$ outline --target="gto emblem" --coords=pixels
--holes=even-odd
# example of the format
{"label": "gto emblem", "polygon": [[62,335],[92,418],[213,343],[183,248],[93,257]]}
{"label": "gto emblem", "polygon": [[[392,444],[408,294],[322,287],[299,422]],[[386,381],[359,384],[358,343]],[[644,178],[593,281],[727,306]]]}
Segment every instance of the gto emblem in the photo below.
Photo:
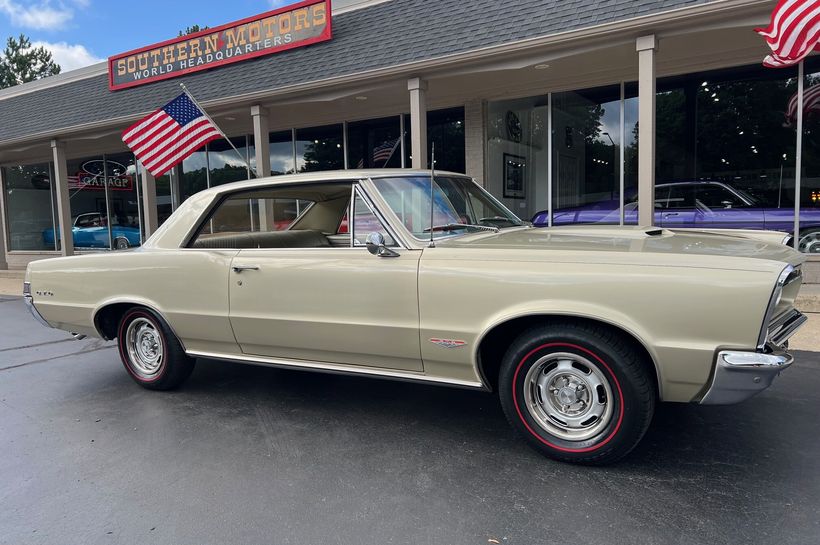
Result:
{"label": "gto emblem", "polygon": [[41,296],[53,297],[54,296],[53,292],[49,291],[37,290],[35,292],[36,295]]}
{"label": "gto emblem", "polygon": [[446,348],[453,348],[465,346],[467,343],[463,340],[450,339],[431,338],[429,341],[439,346]]}

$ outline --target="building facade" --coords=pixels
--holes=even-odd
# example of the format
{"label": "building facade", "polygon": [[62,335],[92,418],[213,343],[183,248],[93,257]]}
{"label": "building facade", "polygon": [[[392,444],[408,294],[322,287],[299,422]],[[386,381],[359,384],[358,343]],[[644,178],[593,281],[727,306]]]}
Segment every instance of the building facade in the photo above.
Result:
{"label": "building facade", "polygon": [[[798,67],[768,70],[760,64],[768,49],[752,29],[766,24],[775,2],[755,0],[557,1],[368,0],[335,4],[330,39],[272,54],[111,91],[107,62],[0,91],[0,225],[0,267],[19,268],[36,259],[85,251],[113,250],[139,244],[190,195],[207,187],[260,175],[334,169],[384,167],[429,168],[433,143],[437,169],[464,172],[474,178],[520,216],[544,225],[574,223],[653,224],[670,227],[767,228],[793,233],[796,247],[810,255],[805,274],[808,282],[820,280],[820,56],[810,57]],[[182,81],[231,140],[212,141],[161,178],[155,179],[140,167],[120,139],[123,129],[179,94]]]}

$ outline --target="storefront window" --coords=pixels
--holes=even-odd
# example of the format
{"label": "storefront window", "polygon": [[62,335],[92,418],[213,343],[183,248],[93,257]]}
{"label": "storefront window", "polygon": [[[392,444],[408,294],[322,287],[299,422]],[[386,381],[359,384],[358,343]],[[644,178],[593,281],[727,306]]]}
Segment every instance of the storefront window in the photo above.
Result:
{"label": "storefront window", "polygon": [[291,130],[284,131],[272,132],[269,135],[269,143],[271,170],[270,175],[292,174],[294,171],[293,160],[293,135]]}
{"label": "storefront window", "polygon": [[522,219],[529,220],[536,212],[547,208],[548,183],[548,96],[493,102],[488,105],[487,148],[487,189]]}
{"label": "storefront window", "polygon": [[232,145],[224,139],[212,141],[208,145],[208,152],[209,186],[213,187],[231,182],[250,179],[252,176],[248,170],[248,149],[245,136],[230,138]]}
{"label": "storefront window", "polygon": [[102,249],[123,249],[141,245],[142,240],[140,230],[139,190],[134,157],[131,153],[114,154],[80,159],[67,160],[69,197],[74,247],[79,250]]}
{"label": "storefront window", "polygon": [[552,144],[553,164],[553,225],[570,223],[596,223],[619,224],[620,220],[620,86],[614,86],[553,94],[553,140]]}
{"label": "storefront window", "polygon": [[201,148],[182,161],[182,171],[180,188],[181,200],[184,201],[192,195],[207,188],[208,186],[208,155],[205,145]]}
{"label": "storefront window", "polygon": [[401,168],[401,146],[400,119],[397,115],[392,117],[353,122],[348,123],[348,167],[353,168]]}
{"label": "storefront window", "polygon": [[320,127],[296,129],[296,158],[298,172],[308,172],[329,170],[344,169],[343,132],[343,124],[338,124]]}
{"label": "storefront window", "polygon": [[[800,210],[800,236],[798,240],[798,248],[805,253],[820,253],[820,59],[814,57],[804,62],[803,134],[802,139]],[[797,110],[796,99],[792,97],[786,114],[790,123],[796,123],[795,116]]]}
{"label": "storefront window", "polygon": [[50,163],[3,167],[2,172],[3,186],[5,201],[5,216],[7,224],[8,246],[9,251],[38,251],[59,250],[59,245],[54,236],[55,229],[56,205],[53,192],[51,167]]}
{"label": "storefront window", "polygon": [[435,143],[435,150],[436,170],[462,173],[466,172],[465,157],[464,107],[431,111],[427,113],[428,162],[431,156],[432,144]]}
{"label": "storefront window", "polygon": [[672,227],[735,228],[771,229],[792,232],[794,223],[796,126],[788,113],[790,101],[797,91],[797,68],[771,70],[757,65],[663,79],[658,80],[656,155],[656,225]]}

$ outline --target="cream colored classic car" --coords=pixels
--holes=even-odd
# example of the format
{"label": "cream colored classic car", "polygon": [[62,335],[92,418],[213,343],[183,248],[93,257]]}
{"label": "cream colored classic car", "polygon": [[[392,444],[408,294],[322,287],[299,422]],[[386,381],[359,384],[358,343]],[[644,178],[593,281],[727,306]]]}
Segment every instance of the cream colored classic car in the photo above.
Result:
{"label": "cream colored classic car", "polygon": [[526,224],[470,179],[458,174],[436,173],[434,186],[428,170],[352,170],[262,179],[214,187],[190,197],[140,248],[123,252],[43,260],[29,264],[24,292],[33,312],[44,324],[76,333],[117,340],[123,365],[138,385],[157,390],[177,387],[189,376],[198,357],[309,370],[355,374],[497,391],[510,424],[538,450],[560,460],[598,464],[614,461],[629,452],[644,435],[658,401],[722,404],[739,402],[768,387],[775,376],[793,362],[785,343],[806,318],[792,306],[801,283],[802,255],[783,244],[783,233],[756,231],[675,231],[652,227],[583,226],[538,229]]}

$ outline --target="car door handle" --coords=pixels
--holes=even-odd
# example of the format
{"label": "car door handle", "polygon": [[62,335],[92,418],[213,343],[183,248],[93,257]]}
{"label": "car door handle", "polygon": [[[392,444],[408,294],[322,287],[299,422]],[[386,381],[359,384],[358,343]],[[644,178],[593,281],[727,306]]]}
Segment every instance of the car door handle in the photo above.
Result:
{"label": "car door handle", "polygon": [[664,217],[670,217],[677,216],[680,214],[676,212],[674,213],[668,213],[664,214]]}
{"label": "car door handle", "polygon": [[234,265],[236,266],[232,266],[232,270],[236,273],[241,273],[242,271],[249,270],[258,270],[261,268],[257,265]]}

